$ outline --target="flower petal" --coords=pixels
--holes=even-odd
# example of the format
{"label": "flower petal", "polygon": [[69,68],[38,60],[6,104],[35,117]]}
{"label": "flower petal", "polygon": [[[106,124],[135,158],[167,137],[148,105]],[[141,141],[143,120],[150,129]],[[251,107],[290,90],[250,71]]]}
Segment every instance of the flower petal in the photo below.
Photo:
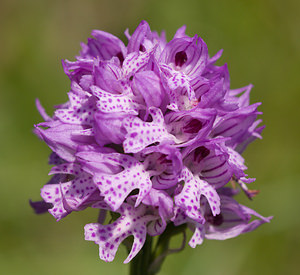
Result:
{"label": "flower petal", "polygon": [[185,33],[186,29],[186,25],[184,25],[178,29],[175,34],[173,38],[173,39],[177,38],[188,37]]}
{"label": "flower petal", "polygon": [[[80,167],[80,166],[73,163],[65,164],[60,165],[52,168],[51,172],[48,174],[63,174],[74,175],[74,179],[56,184],[48,184],[44,186],[41,190],[41,195],[45,202],[53,204],[53,207],[49,211],[58,221],[73,211],[81,210],[87,207],[88,201],[95,192],[97,188],[92,181],[92,176],[84,172]],[[92,199],[90,203],[94,202]]]}
{"label": "flower petal", "polygon": [[52,119],[46,112],[44,108],[42,106],[39,100],[37,99],[35,100],[36,106],[40,114],[45,121],[51,121]]}
{"label": "flower petal", "polygon": [[152,188],[148,194],[145,197],[142,202],[143,204],[158,208],[158,211],[160,218],[150,222],[147,226],[147,230],[149,235],[154,236],[162,234],[166,227],[167,223],[167,222],[173,215],[173,201],[171,197],[165,192],[161,190],[157,190]]}
{"label": "flower petal", "polygon": [[258,114],[261,114],[257,110],[257,106],[261,104],[257,103],[252,105],[251,105],[244,108],[240,108],[239,110],[229,113],[220,119],[218,123],[215,125],[213,130],[211,134],[214,137],[218,136],[231,137],[231,139],[225,143],[226,145],[234,147],[239,143],[243,141],[242,139],[249,128],[255,121]]}
{"label": "flower petal", "polygon": [[194,233],[189,242],[189,245],[193,248],[197,247],[196,246],[196,245],[200,245],[202,244],[205,237],[204,228],[205,227],[201,224],[196,224],[198,225],[195,225]]}
{"label": "flower petal", "polygon": [[125,112],[119,113],[106,113],[99,111],[97,111],[94,116],[95,123],[94,127],[95,131],[95,138],[98,144],[101,146],[112,143],[118,144],[122,144],[125,139],[126,131],[123,126],[124,120],[131,116],[131,115]]}
{"label": "flower petal", "polygon": [[[64,124],[58,121],[54,124],[45,123],[41,123],[36,126],[35,131],[38,136],[45,141],[52,151],[56,153],[60,157],[66,161],[73,162],[75,159],[74,155],[79,145],[83,144],[78,142],[77,142],[72,139],[72,135],[74,131],[82,130],[84,129],[82,126],[78,125]],[[46,129],[39,128],[41,127],[48,127],[49,124],[50,128]]]}
{"label": "flower petal", "polygon": [[128,53],[136,52],[140,51],[140,50],[143,45],[144,40],[148,38],[149,39],[151,39],[152,34],[148,23],[147,22],[143,20],[136,29],[132,35],[129,39],[128,46],[127,45]]}
{"label": "flower petal", "polygon": [[201,214],[200,207],[200,198],[201,194],[200,179],[194,177],[192,173],[186,168],[185,167],[182,171],[181,175],[181,179],[184,180],[184,186],[181,192],[177,195],[174,198],[175,205],[179,207],[184,210],[186,215],[192,219],[200,223],[204,223],[205,221],[203,215]]}
{"label": "flower petal", "polygon": [[146,155],[144,163],[147,169],[152,177],[152,184],[155,189],[168,189],[174,186],[178,183],[179,175],[181,171],[182,167],[182,157],[180,151],[175,147],[169,144],[165,143],[166,144],[162,144],[155,146],[151,146],[144,149],[142,153]]}
{"label": "flower petal", "polygon": [[48,212],[49,209],[52,208],[52,204],[50,203],[46,203],[46,202],[42,200],[43,201],[36,201],[34,202],[30,200],[29,202],[31,207],[33,208],[36,214],[42,214],[46,212]]}
{"label": "flower petal", "polygon": [[[94,242],[99,245],[99,255],[101,259],[107,262],[111,262],[114,258],[118,248],[122,241],[128,237],[133,234],[134,240],[131,251],[126,259],[124,263],[130,262],[135,255],[140,251],[146,239],[147,231],[146,224],[153,218],[150,216],[145,216],[145,206],[141,205],[137,208],[134,207],[124,202],[118,211],[122,215],[116,221],[111,224],[103,225],[98,223],[94,223],[85,225],[85,239]],[[96,203],[93,207],[98,207]],[[102,205],[99,206],[102,208]]]}
{"label": "flower petal", "polygon": [[132,118],[132,116],[124,121],[124,127],[127,132],[127,134],[123,143],[124,151],[127,153],[135,153],[140,151],[149,145],[157,142],[161,142],[165,140],[173,142],[171,141],[175,138],[169,134],[165,127],[164,123],[164,119],[161,110],[154,107],[150,107],[149,111],[153,119],[153,122],[145,122],[140,119],[136,117]]}
{"label": "flower petal", "polygon": [[[223,218],[224,220],[222,226],[215,226],[211,225],[206,229],[205,238],[210,239],[223,240],[235,237],[241,234],[246,233],[252,231],[262,224],[271,221],[272,217],[265,218],[257,213],[253,210],[244,206],[239,204],[232,199],[226,198],[223,196],[221,201],[222,201],[221,215],[223,212]],[[250,222],[251,215],[255,216],[259,218]]]}
{"label": "flower petal", "polygon": [[265,126],[256,127],[261,123],[262,120],[258,120],[254,122],[244,134],[242,138],[241,136],[241,143],[239,143],[235,149],[235,150],[241,154],[246,148],[248,145],[250,143],[256,139],[259,138],[261,139],[261,133],[265,127]]}
{"label": "flower petal", "polygon": [[126,56],[126,57],[123,64],[123,74],[124,78],[129,78],[132,76],[142,68],[147,65],[151,56],[153,53],[154,49],[150,49],[152,50],[136,53],[138,52],[133,52]]}
{"label": "flower petal", "polygon": [[95,86],[96,86],[103,90],[108,91],[113,94],[122,93],[123,89],[123,86],[120,80],[121,80],[122,76],[122,72],[121,68],[112,62],[98,62],[98,64],[95,64],[93,74]]}
{"label": "flower petal", "polygon": [[167,88],[166,90],[168,94],[170,99],[170,103],[168,106],[169,109],[177,111],[179,109],[189,109],[195,106],[192,105],[197,101],[195,93],[191,84],[190,79],[188,76],[181,72],[173,69],[169,66],[161,63],[160,67],[164,75],[162,80],[164,84]]}
{"label": "flower petal", "polygon": [[206,182],[202,180],[200,180],[200,185],[201,195],[205,196],[209,204],[211,211],[214,217],[220,213],[220,198],[216,190],[210,185]]}
{"label": "flower petal", "polygon": [[128,94],[112,94],[103,90],[96,86],[91,86],[92,93],[98,98],[98,100],[96,104],[98,109],[102,112],[107,113],[118,113],[123,112],[128,114],[137,115],[140,107],[140,105],[134,101],[133,97],[134,96],[127,93]]}
{"label": "flower petal", "polygon": [[201,179],[207,182],[216,188],[216,189],[221,187],[228,183],[228,181],[232,178],[233,172],[233,168],[228,161],[229,155],[224,144],[226,139],[213,139],[209,141],[201,142],[196,143],[189,147],[185,149],[183,153],[184,157],[184,163],[194,174],[199,175]]}
{"label": "flower petal", "polygon": [[102,31],[98,30],[94,30],[93,29],[92,34],[95,38],[96,39],[88,39],[88,41],[87,45],[82,44],[83,48],[81,52],[81,56],[87,57],[90,58],[95,58],[100,57],[101,60],[108,60],[115,56],[119,53],[122,53],[124,57],[126,54],[126,48],[124,44],[120,39],[109,33]]}
{"label": "flower petal", "polygon": [[68,95],[70,100],[70,105],[68,109],[59,109],[55,111],[55,116],[61,120],[62,122],[72,124],[78,124],[82,125],[91,126],[93,125],[93,113],[97,110],[95,107],[95,98],[91,97],[87,98],[81,98],[77,95],[74,93],[70,92]]}
{"label": "flower petal", "polygon": [[130,156],[118,154],[116,153],[110,154],[93,153],[89,152],[85,154],[81,152],[76,155],[85,161],[83,163],[83,169],[87,168],[89,172],[91,165],[98,162],[102,165],[103,162],[111,163],[118,167],[122,167],[122,171],[111,174],[104,173],[98,170],[93,172],[94,180],[100,191],[102,196],[104,196],[104,200],[114,211],[119,208],[130,193],[135,189],[139,189],[139,193],[136,202],[136,206],[138,206],[144,197],[150,192],[152,185],[149,173],[145,171],[143,164],[139,162],[134,158]]}
{"label": "flower petal", "polygon": [[[201,75],[207,63],[208,55],[207,47],[203,40],[196,36],[194,38],[186,37],[175,38],[170,41],[166,46],[161,55],[160,60],[161,63],[170,64],[175,68],[182,71],[187,75],[188,75],[192,78]],[[184,55],[183,60],[178,61],[179,55]]]}
{"label": "flower petal", "polygon": [[215,120],[216,114],[215,110],[211,109],[205,109],[195,108],[190,110],[175,112],[171,112],[165,116],[165,120],[169,132],[177,138],[176,143],[180,146],[187,146],[193,143],[197,140],[204,139],[208,135],[212,128],[213,124]]}
{"label": "flower petal", "polygon": [[133,90],[135,94],[140,94],[144,100],[148,108],[153,106],[158,108],[161,104],[163,100],[164,96],[164,92],[160,79],[157,75],[157,74],[152,71],[142,71],[144,72],[140,72],[136,73],[133,79]]}

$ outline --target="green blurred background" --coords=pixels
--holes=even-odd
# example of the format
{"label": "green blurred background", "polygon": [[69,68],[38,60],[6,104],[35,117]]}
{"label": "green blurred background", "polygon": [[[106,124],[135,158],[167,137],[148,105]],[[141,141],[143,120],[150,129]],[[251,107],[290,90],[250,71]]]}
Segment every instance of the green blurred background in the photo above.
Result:
{"label": "green blurred background", "polygon": [[100,274],[128,274],[128,265],[121,264],[125,257],[125,249],[121,249],[113,263],[105,263],[98,259],[98,247],[91,242],[84,241],[83,225],[96,220],[96,212],[92,210],[72,214],[58,224],[51,215],[36,216],[28,205],[28,199],[39,200],[39,190],[48,179],[49,168],[47,158],[50,150],[32,134],[33,125],[42,120],[35,108],[34,100],[38,97],[50,114],[53,110],[53,105],[67,101],[69,81],[62,71],[61,59],[73,60],[80,49],[79,41],[86,41],[92,29],[106,30],[124,39],[123,31],[128,27],[131,33],[142,19],[147,20],[154,31],[166,30],[169,40],[180,25],[186,24],[188,35],[199,34],[207,43],[211,56],[223,47],[224,53],[218,64],[228,63],[231,79],[231,88],[237,88],[253,82],[252,102],[263,101],[260,110],[264,112],[262,117],[267,127],[262,134],[264,138],[253,143],[244,154],[249,175],[258,178],[253,187],[262,193],[253,201],[248,201],[241,196],[241,201],[266,216],[275,215],[271,224],[264,225],[254,232],[223,242],[206,240],[203,245],[193,249],[187,246],[183,252],[169,257],[163,266],[160,274],[299,274],[300,264],[300,224],[299,213],[300,207],[299,158],[300,154],[299,137],[299,103],[300,99],[299,78],[300,51],[299,20],[300,2],[295,0],[203,1],[190,0],[142,1],[103,1],[86,1],[0,0],[0,177],[1,181],[0,208],[0,274]]}

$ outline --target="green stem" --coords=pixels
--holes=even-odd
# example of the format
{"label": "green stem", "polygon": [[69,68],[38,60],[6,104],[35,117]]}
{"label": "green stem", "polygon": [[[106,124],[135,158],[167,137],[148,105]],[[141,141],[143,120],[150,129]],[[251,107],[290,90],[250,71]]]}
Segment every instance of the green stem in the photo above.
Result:
{"label": "green stem", "polygon": [[151,263],[152,259],[151,260],[152,244],[152,237],[148,236],[147,237],[145,243],[142,249],[134,258],[130,263],[130,275],[151,275],[155,274],[149,272],[149,267]]}
{"label": "green stem", "polygon": [[[138,253],[130,263],[130,275],[153,275],[158,273],[167,255],[177,252],[181,251],[184,247],[185,241],[185,234],[186,224],[179,226],[175,227],[171,222],[166,228],[162,235],[160,235],[153,251],[152,252],[152,247],[153,237],[148,235],[144,245],[140,252]],[[181,233],[184,235],[183,242],[180,248],[174,249],[169,248],[171,238],[176,235]],[[132,243],[126,245],[129,253]]]}
{"label": "green stem", "polygon": [[[150,274],[154,274],[158,273],[167,255],[181,251],[184,247],[186,242],[185,235],[186,224],[181,225],[176,227],[171,223],[169,223],[166,228],[162,235],[160,235],[153,252],[151,264],[150,269],[149,267]],[[176,249],[170,249],[170,242],[172,237],[179,234],[183,232],[183,241],[181,247]]]}

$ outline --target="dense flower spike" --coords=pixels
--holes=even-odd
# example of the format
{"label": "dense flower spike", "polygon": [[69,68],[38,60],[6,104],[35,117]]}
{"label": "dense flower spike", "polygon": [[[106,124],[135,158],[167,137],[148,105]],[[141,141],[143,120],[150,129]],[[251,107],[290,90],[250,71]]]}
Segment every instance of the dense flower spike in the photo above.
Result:
{"label": "dense flower spike", "polygon": [[[194,233],[189,242],[191,247],[201,244],[205,238],[223,240],[251,231],[272,218],[265,218],[245,206],[238,204],[233,198],[240,188],[251,198],[256,192],[249,190],[247,185],[254,181],[245,174],[246,167],[241,154],[250,142],[259,137],[264,126],[257,127],[262,120],[257,120],[259,103],[250,105],[249,95],[252,85],[234,90],[230,89],[229,73],[226,65],[216,67],[215,62],[221,57],[222,51],[210,58],[205,42],[197,35],[192,38],[185,34],[185,26],[179,29],[171,41],[167,42],[164,33],[159,35],[151,30],[147,22],[143,20],[131,36],[126,29],[127,47],[120,39],[106,32],[95,30],[86,44],[82,44],[82,49],[75,61],[63,60],[63,67],[71,82],[67,103],[57,106],[53,116],[49,117],[37,99],[36,105],[45,122],[35,125],[35,133],[53,150],[48,163],[54,166],[49,173],[53,177],[41,190],[42,202],[30,202],[36,213],[49,211],[58,221],[74,211],[81,211],[88,207],[100,209],[98,222],[85,225],[85,238],[99,245],[101,259],[105,261],[113,260],[120,244],[128,241],[127,237],[133,236],[129,255],[125,262],[129,262],[142,249],[147,237],[165,234],[172,225],[174,229],[185,223]],[[111,213],[111,219],[105,219],[107,213]]]}

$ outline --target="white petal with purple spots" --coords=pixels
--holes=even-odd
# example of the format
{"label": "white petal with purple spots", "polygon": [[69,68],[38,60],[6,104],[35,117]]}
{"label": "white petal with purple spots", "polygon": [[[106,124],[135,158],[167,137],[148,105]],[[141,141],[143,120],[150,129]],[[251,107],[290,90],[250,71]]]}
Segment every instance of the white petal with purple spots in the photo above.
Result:
{"label": "white petal with purple spots", "polygon": [[182,170],[181,179],[185,182],[182,190],[179,194],[175,196],[175,204],[184,210],[186,215],[195,221],[199,223],[204,223],[205,221],[202,213],[200,207],[200,199],[201,195],[205,196],[209,203],[212,211],[214,215],[218,214],[220,211],[220,199],[217,193],[212,186],[211,186],[204,181],[193,175],[189,169],[185,168]]}
{"label": "white petal with purple spots", "polygon": [[91,97],[86,98],[82,98],[75,94],[71,92],[69,94],[70,101],[70,105],[68,109],[59,109],[55,111],[55,116],[59,118],[63,123],[78,124],[92,126],[93,124],[93,115],[95,111],[97,111],[96,107],[95,106],[95,98]]}
{"label": "white petal with purple spots", "polygon": [[136,115],[138,114],[138,110],[142,107],[138,103],[134,101],[133,96],[134,95],[129,93],[123,94],[112,94],[101,89],[96,86],[92,86],[91,88],[92,92],[98,99],[97,103],[96,104],[98,109],[103,112],[106,113],[113,113],[124,112],[129,114]]}
{"label": "white petal with purple spots", "polygon": [[195,228],[194,233],[189,242],[189,245],[193,248],[197,247],[195,246],[197,245],[201,245],[203,242],[205,236],[204,231],[204,226],[202,224],[198,224],[194,226],[196,227]]}
{"label": "white petal with purple spots", "polygon": [[161,142],[165,140],[173,142],[174,138],[173,136],[169,134],[165,127],[164,123],[164,119],[161,110],[154,107],[150,107],[149,111],[153,119],[153,122],[145,122],[138,118],[137,117],[133,118],[132,117],[125,120],[124,124],[127,134],[123,143],[124,151],[127,153],[135,153],[140,151],[149,145],[157,142]]}
{"label": "white petal with purple spots", "polygon": [[151,55],[152,55],[153,51],[152,49],[151,51],[139,52],[133,52],[127,55],[127,56],[124,61],[123,66],[123,76],[128,78],[133,75],[142,68],[148,63]]}
{"label": "white petal with purple spots", "polygon": [[41,190],[41,195],[45,202],[53,204],[53,208],[49,209],[49,212],[58,220],[64,217],[73,211],[80,210],[84,205],[89,198],[94,192],[97,188],[94,184],[92,180],[92,176],[84,172],[80,167],[81,166],[71,163],[54,166],[49,174],[65,174],[69,175],[75,178],[65,182],[54,184],[48,184],[44,186]]}
{"label": "white petal with purple spots", "polygon": [[[87,224],[85,227],[85,239],[94,242],[99,245],[99,255],[101,259],[107,262],[111,262],[114,258],[118,248],[122,241],[128,237],[133,234],[134,240],[131,251],[126,259],[124,263],[130,262],[135,255],[141,250],[146,239],[147,231],[147,222],[157,217],[149,216],[145,216],[146,207],[143,204],[136,208],[124,202],[118,211],[122,215],[116,221],[111,224],[104,225],[97,223]],[[93,207],[97,207],[96,203]]]}
{"label": "white petal with purple spots", "polygon": [[103,163],[108,165],[109,161],[112,165],[122,168],[118,173],[117,171],[113,174],[104,173],[99,170],[98,171],[94,169],[94,181],[103,196],[106,203],[115,211],[120,207],[128,195],[135,189],[139,189],[139,193],[136,202],[136,206],[139,205],[142,200],[149,192],[152,186],[149,173],[145,169],[143,164],[139,162],[133,157],[119,154],[87,154],[81,153],[77,155],[84,159],[85,164],[83,164],[84,168],[86,167],[91,170],[99,164],[102,169]]}
{"label": "white petal with purple spots", "polygon": [[199,179],[195,178],[193,174],[186,168],[185,167],[182,171],[181,175],[181,179],[184,180],[184,185],[182,190],[179,194],[174,197],[175,205],[176,205],[185,211],[185,214],[192,219],[200,223],[204,223],[205,221],[200,209],[200,199],[201,193]]}

